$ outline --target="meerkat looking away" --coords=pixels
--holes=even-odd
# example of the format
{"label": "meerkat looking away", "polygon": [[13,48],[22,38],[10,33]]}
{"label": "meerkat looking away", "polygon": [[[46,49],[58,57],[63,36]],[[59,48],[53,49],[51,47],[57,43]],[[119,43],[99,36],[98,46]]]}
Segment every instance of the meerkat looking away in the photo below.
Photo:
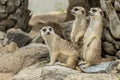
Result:
{"label": "meerkat looking away", "polygon": [[78,64],[79,59],[79,55],[78,53],[74,48],[73,46],[72,48],[72,44],[71,44],[67,41],[63,39],[60,37],[55,33],[53,28],[49,26],[45,26],[47,27],[43,27],[40,31],[41,34],[43,38],[44,39],[50,53],[50,63],[47,65],[53,65],[55,62],[57,60],[61,62],[60,65],[68,67],[79,70],[81,69],[77,66]]}
{"label": "meerkat looking away", "polygon": [[73,25],[70,38],[72,39],[70,40],[74,43],[81,43],[81,39],[82,40],[87,28],[86,14],[85,9],[82,7],[73,7],[72,11],[71,9],[71,14],[75,16],[75,22],[74,20]]}
{"label": "meerkat looking away", "polygon": [[102,58],[101,55],[101,42],[102,28],[103,28],[102,25],[103,12],[102,11],[100,8],[91,8],[89,12],[90,20],[91,18],[90,23],[84,36],[83,41],[83,50],[82,54],[83,58],[86,63],[84,67],[86,67],[97,64],[98,63],[103,61],[104,62],[113,60],[110,58]]}

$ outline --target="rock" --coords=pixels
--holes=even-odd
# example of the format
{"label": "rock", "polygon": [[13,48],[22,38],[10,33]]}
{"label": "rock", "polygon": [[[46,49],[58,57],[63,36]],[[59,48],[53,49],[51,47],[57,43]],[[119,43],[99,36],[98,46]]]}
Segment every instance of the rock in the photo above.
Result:
{"label": "rock", "polygon": [[16,29],[12,28],[14,29],[9,29],[7,32],[8,43],[12,42],[16,42],[18,45],[18,47],[22,47],[30,43],[31,39],[32,40],[28,33],[26,33],[19,29]]}
{"label": "rock", "polygon": [[12,19],[16,21],[20,21],[19,20],[22,14],[22,10],[18,8],[15,13],[9,16],[9,17],[7,18]]}
{"label": "rock", "polygon": [[64,33],[65,37],[69,40],[70,39],[70,35],[72,28],[73,21],[67,21],[69,22],[62,23],[60,24]]}
{"label": "rock", "polygon": [[8,15],[7,13],[0,13],[0,21],[5,19],[9,16]]}
{"label": "rock", "polygon": [[17,44],[14,42],[9,43],[11,44],[5,45],[5,46],[0,48],[0,53],[11,53],[15,52],[18,48]]}
{"label": "rock", "polygon": [[115,41],[114,44],[116,48],[116,49],[120,49],[120,41]]}
{"label": "rock", "polygon": [[31,42],[34,43],[43,43],[44,41],[41,35],[38,33],[38,35],[34,38],[33,38]]}
{"label": "rock", "polygon": [[4,40],[5,38],[5,33],[0,31],[0,40]]}
{"label": "rock", "polygon": [[15,6],[19,7],[21,4],[21,0],[15,0]]}
{"label": "rock", "polygon": [[116,54],[116,55],[120,60],[120,52],[119,50]]}
{"label": "rock", "polygon": [[6,7],[7,6],[0,5],[0,13],[5,13]]}
{"label": "rock", "polygon": [[8,0],[6,11],[8,14],[14,13],[16,10],[15,1],[17,0]]}
{"label": "rock", "polygon": [[109,77],[109,80],[114,80],[112,79],[119,80],[113,73],[113,75],[109,74],[103,74],[105,73],[101,74],[89,74],[81,73],[78,71],[65,67],[56,65],[57,66],[48,66],[40,67],[40,64],[36,64],[34,65],[29,67],[25,69],[24,69],[21,71],[11,79],[16,80],[108,80]]}
{"label": "rock", "polygon": [[108,42],[103,42],[103,48],[106,53],[111,55],[115,55],[116,51],[116,50],[113,44]]}
{"label": "rock", "polygon": [[11,28],[13,28],[15,24],[15,21],[11,19],[7,19],[5,20],[4,20],[0,22],[0,26],[3,26],[8,29]]}
{"label": "rock", "polygon": [[3,45],[5,37],[5,33],[0,31],[0,46],[1,48],[4,44]]}
{"label": "rock", "polygon": [[119,80],[119,79],[114,73],[113,75],[109,74],[103,74],[105,73],[101,74],[84,74],[78,75],[80,74],[74,75],[76,74],[69,76],[65,79],[63,80]]}
{"label": "rock", "polygon": [[54,12],[53,13],[43,14],[39,14],[35,15],[37,14],[33,15],[32,16],[29,22],[29,25],[33,26],[34,25],[40,22],[41,21],[45,22],[46,23],[50,23],[48,22],[53,23],[60,23],[64,22],[66,15],[66,13]]}
{"label": "rock", "polygon": [[20,71],[22,69],[32,65],[36,63],[41,62],[48,61],[49,59],[48,50],[46,46],[42,44],[38,44],[39,43],[35,44],[31,44],[25,47],[19,49],[12,53],[0,53],[0,72],[7,72],[16,73]]}
{"label": "rock", "polygon": [[104,29],[103,32],[102,37],[104,41],[111,42],[111,43],[116,41],[114,39],[110,34],[110,32],[106,29]]}
{"label": "rock", "polygon": [[0,2],[2,5],[6,4],[8,0],[0,0]]}
{"label": "rock", "polygon": [[5,26],[0,26],[0,31],[5,32],[7,29]]}

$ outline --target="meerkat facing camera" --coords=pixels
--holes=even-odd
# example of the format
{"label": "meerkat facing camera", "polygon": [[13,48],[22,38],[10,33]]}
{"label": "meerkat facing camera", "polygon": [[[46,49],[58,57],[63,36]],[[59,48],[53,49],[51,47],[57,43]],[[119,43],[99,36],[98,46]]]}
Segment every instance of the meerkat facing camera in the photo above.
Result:
{"label": "meerkat facing camera", "polygon": [[110,58],[102,58],[101,55],[101,42],[102,28],[103,28],[102,25],[103,12],[102,11],[100,8],[91,8],[89,12],[90,18],[90,20],[91,18],[90,23],[84,36],[83,41],[83,53],[82,51],[83,58],[86,63],[84,67],[88,67],[89,66],[94,65],[103,61],[104,62],[113,60]]}
{"label": "meerkat facing camera", "polygon": [[86,31],[87,27],[86,14],[85,9],[82,7],[73,7],[72,11],[71,9],[71,14],[75,16],[75,22],[74,20],[73,25],[70,38],[72,39],[70,40],[74,43],[81,43],[81,42],[83,39],[83,37]]}
{"label": "meerkat facing camera", "polygon": [[40,31],[41,34],[43,38],[44,39],[50,53],[50,63],[47,65],[53,65],[55,62],[57,60],[61,62],[60,65],[68,67],[75,69],[80,70],[79,66],[77,66],[78,64],[79,59],[79,55],[77,51],[76,51],[72,45],[73,44],[71,44],[67,41],[63,39],[60,37],[55,33],[53,28],[49,26],[45,26],[47,27],[43,27]]}

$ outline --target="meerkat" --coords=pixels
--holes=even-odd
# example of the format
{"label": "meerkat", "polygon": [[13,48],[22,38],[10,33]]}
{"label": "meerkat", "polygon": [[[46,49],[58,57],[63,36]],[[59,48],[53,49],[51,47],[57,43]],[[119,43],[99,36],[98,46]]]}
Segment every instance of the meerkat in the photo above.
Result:
{"label": "meerkat", "polygon": [[79,66],[77,66],[78,64],[79,58],[79,54],[74,48],[72,45],[73,44],[71,44],[66,40],[65,40],[60,37],[55,33],[53,28],[49,26],[47,26],[43,27],[40,31],[40,35],[41,34],[47,46],[50,53],[50,63],[46,65],[52,65],[54,64],[56,60],[60,61],[60,65],[74,69],[80,70]]}
{"label": "meerkat", "polygon": [[73,25],[70,37],[72,42],[75,43],[81,43],[82,40],[87,28],[86,14],[86,13],[84,8],[82,7],[75,7],[71,10],[71,14],[75,16],[75,22],[74,20]]}
{"label": "meerkat", "polygon": [[18,48],[18,47],[17,43],[13,42],[11,42],[11,43],[7,45],[4,47],[0,48],[0,52],[10,53],[11,52],[15,52]]}
{"label": "meerkat", "polygon": [[92,65],[94,65],[103,61],[104,62],[113,60],[110,58],[102,58],[101,55],[101,42],[102,28],[103,28],[102,25],[103,13],[101,9],[99,8],[91,8],[89,12],[90,19],[90,23],[84,36],[83,41],[83,50],[82,52],[83,58],[86,63],[84,66],[84,67],[88,67]]}

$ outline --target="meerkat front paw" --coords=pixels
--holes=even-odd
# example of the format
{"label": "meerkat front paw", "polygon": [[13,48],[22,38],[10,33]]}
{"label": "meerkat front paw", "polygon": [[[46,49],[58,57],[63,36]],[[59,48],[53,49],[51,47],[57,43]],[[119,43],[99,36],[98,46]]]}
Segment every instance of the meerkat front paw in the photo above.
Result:
{"label": "meerkat front paw", "polygon": [[53,64],[52,63],[48,63],[48,64],[45,65],[47,66],[52,66]]}
{"label": "meerkat front paw", "polygon": [[84,69],[89,67],[91,65],[88,63],[84,65],[83,66]]}

